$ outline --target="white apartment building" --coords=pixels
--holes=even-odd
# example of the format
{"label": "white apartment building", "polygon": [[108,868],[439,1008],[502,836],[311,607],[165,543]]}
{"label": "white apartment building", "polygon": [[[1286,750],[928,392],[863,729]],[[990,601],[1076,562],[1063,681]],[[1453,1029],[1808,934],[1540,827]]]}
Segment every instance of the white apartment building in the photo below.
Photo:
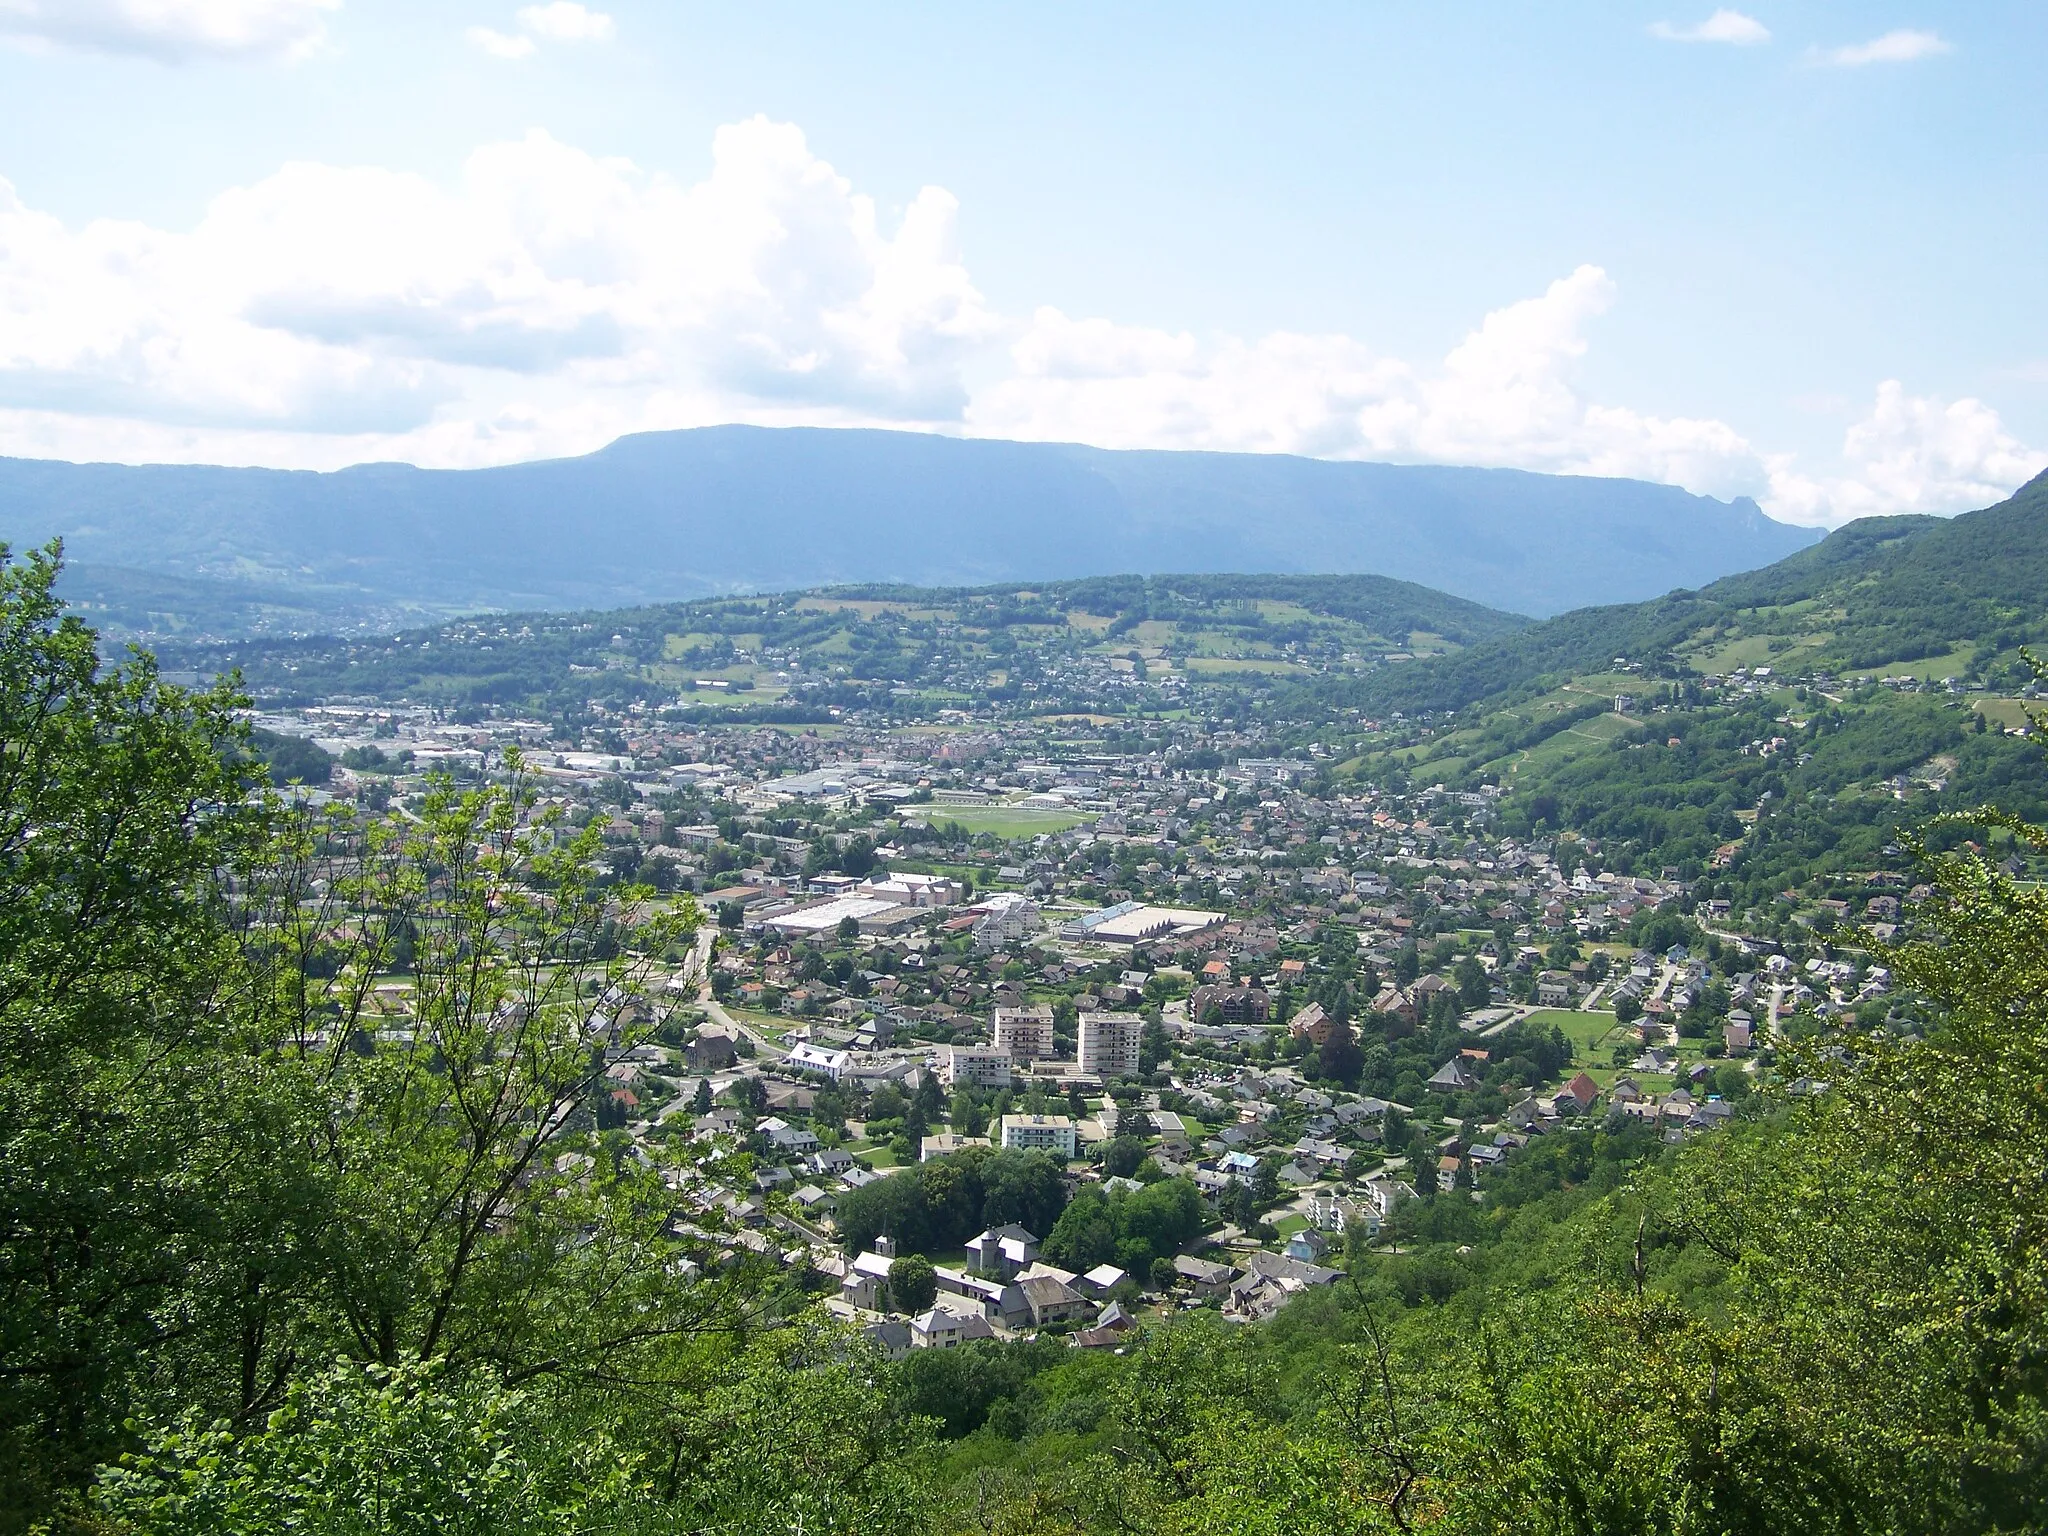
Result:
{"label": "white apartment building", "polygon": [[1088,1012],[1080,1015],[1077,1065],[1080,1071],[1106,1080],[1136,1073],[1139,1069],[1139,1055],[1144,1023],[1142,1017],[1134,1013]]}
{"label": "white apartment building", "polygon": [[1053,1013],[1050,1007],[997,1007],[994,1011],[994,1048],[1007,1053],[1012,1061],[1020,1064],[1054,1057]]}
{"label": "white apartment building", "polygon": [[1005,1115],[1001,1122],[1002,1147],[1007,1150],[1044,1151],[1069,1160],[1076,1155],[1076,1133],[1074,1123],[1070,1117],[1053,1115]]}
{"label": "white apartment building", "polygon": [[969,1085],[987,1088],[1008,1088],[1013,1082],[1013,1064],[1011,1055],[1007,1051],[985,1047],[946,1047],[940,1054],[941,1077],[947,1087],[955,1089]]}
{"label": "white apartment building", "polygon": [[852,1059],[850,1052],[819,1047],[803,1040],[792,1047],[784,1063],[789,1070],[825,1078],[836,1084],[842,1082],[851,1071]]}

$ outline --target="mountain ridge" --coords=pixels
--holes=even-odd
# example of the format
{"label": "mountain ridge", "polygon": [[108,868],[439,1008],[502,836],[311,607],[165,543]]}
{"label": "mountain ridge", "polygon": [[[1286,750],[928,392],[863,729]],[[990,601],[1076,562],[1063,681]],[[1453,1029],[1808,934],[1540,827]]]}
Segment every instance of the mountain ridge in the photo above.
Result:
{"label": "mountain ridge", "polygon": [[1508,611],[1550,614],[1608,597],[1642,597],[1768,563],[1811,542],[1815,532],[1772,522],[1748,499],[1724,502],[1645,482],[1482,468],[1351,463],[1269,455],[1123,450],[871,430],[726,426],[629,435],[585,456],[464,471],[375,463],[329,472],[0,459],[0,534],[18,546],[62,536],[77,564],[288,589],[332,607],[442,615],[486,609],[594,607],[881,580],[932,587],[1196,570],[1388,575]]}

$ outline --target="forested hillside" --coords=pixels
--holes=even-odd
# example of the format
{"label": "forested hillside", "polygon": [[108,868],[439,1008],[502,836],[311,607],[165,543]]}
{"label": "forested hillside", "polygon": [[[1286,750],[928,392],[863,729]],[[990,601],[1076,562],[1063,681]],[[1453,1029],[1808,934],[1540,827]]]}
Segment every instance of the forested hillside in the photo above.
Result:
{"label": "forested hillside", "polygon": [[1781,671],[1865,672],[1931,662],[1959,675],[1982,677],[2011,673],[2020,643],[2041,641],[2048,619],[2048,473],[1996,506],[1950,519],[1894,517],[1864,519],[1771,566],[1644,602],[1575,611],[1433,666],[1376,677],[1349,690],[1347,699],[1369,709],[1459,710],[1481,702],[1506,701],[1575,674],[1604,672],[1610,659],[1622,656],[1649,666],[1653,676],[1677,676],[1735,665],[1773,664]]}
{"label": "forested hillside", "polygon": [[1366,780],[1499,789],[1503,831],[1572,833],[1609,860],[1637,868],[1672,868],[1761,919],[1793,894],[1822,895],[1831,882],[1896,861],[1904,835],[1935,816],[1994,801],[2031,817],[2048,816],[2048,799],[2024,710],[2039,688],[2021,653],[2048,643],[2048,476],[1995,507],[1954,519],[1886,518],[1855,523],[1777,566],[1644,604],[1574,613],[1449,654],[1363,675],[1280,681],[1270,711],[1325,736],[1333,719],[1357,722],[1347,773]]}

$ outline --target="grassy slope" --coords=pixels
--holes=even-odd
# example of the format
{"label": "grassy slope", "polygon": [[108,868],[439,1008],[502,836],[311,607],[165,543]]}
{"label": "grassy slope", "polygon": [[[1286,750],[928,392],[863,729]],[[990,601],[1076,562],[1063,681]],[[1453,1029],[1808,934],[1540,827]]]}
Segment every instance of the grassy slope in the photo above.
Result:
{"label": "grassy slope", "polygon": [[1449,658],[1403,667],[1358,682],[1355,702],[1368,709],[1457,710],[1484,703],[1520,703],[1573,677],[1605,671],[1618,656],[1679,674],[1761,663],[1839,671],[1905,670],[1928,658],[1956,658],[1956,665],[2011,656],[2022,641],[2048,636],[2048,473],[1996,506],[1949,520],[1915,516],[1864,519],[1773,566],[1642,603],[1579,610],[1466,649]]}
{"label": "grassy slope", "polygon": [[751,693],[698,692],[700,704],[763,704],[779,696],[771,667],[735,654],[769,649],[838,680],[916,688],[969,701],[1021,659],[1094,656],[1125,668],[1134,652],[1160,675],[1256,678],[1302,672],[1305,657],[1338,670],[1377,667],[1382,656],[1479,643],[1526,626],[1528,620],[1408,583],[1375,576],[1271,577],[1106,578],[1028,586],[935,589],[865,586],[595,612],[518,614],[459,620],[380,639],[251,642],[164,648],[178,663],[202,668],[239,664],[253,686],[285,686],[297,692],[507,703],[628,689],[645,696],[669,696],[698,678],[753,685]]}

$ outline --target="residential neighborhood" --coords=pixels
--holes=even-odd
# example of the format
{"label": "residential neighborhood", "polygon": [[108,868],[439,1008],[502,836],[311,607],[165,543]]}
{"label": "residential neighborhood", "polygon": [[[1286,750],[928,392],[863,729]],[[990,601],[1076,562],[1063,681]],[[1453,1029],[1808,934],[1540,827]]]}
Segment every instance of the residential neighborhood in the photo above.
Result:
{"label": "residential neighborhood", "polygon": [[[531,780],[536,806],[598,831],[615,874],[700,914],[691,947],[659,961],[643,1016],[618,1020],[594,1114],[664,1169],[677,1203],[675,1230],[702,1235],[704,1264],[767,1261],[797,1274],[892,1351],[1055,1330],[1107,1346],[1139,1307],[1212,1307],[1230,1320],[1257,1320],[1338,1274],[1347,1245],[1398,1246],[1411,1202],[1486,1201],[1488,1185],[1533,1140],[1577,1128],[1622,1124],[1671,1142],[1713,1131],[1736,1116],[1785,1031],[1888,1004],[1885,969],[1747,934],[1698,873],[1605,866],[1596,841],[1499,833],[1497,792],[1332,784],[1317,758],[1258,756],[1258,733],[1205,735],[1215,767],[1188,751],[1083,751],[991,723],[954,732],[715,730],[629,719],[563,751],[531,720],[449,722],[430,711],[327,705],[261,717],[266,728],[305,736],[341,761],[323,797],[406,797],[425,770]],[[847,1252],[840,1204],[926,1166],[999,1154],[1041,1158],[1055,1168],[1066,1198],[1183,1183],[1200,1197],[1200,1229],[1140,1272],[1057,1264],[1039,1251],[1052,1232],[1001,1226],[931,1259],[938,1291],[913,1311],[888,1286],[893,1239]],[[1898,925],[1926,893],[1876,873],[1857,907],[1826,897],[1813,911]],[[400,1028],[408,1000],[392,987],[385,1003]]]}

